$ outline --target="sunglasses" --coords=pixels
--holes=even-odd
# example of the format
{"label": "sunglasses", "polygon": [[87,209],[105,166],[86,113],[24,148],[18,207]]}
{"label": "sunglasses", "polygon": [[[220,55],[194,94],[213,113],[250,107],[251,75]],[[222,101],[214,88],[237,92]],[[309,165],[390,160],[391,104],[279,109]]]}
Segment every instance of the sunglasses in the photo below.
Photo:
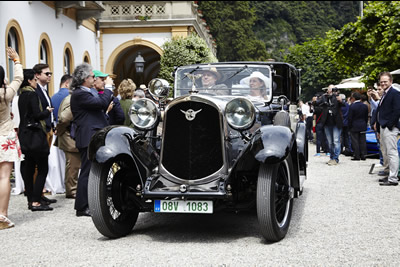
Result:
{"label": "sunglasses", "polygon": [[44,73],[46,76],[51,76],[52,74],[52,72],[48,72]]}

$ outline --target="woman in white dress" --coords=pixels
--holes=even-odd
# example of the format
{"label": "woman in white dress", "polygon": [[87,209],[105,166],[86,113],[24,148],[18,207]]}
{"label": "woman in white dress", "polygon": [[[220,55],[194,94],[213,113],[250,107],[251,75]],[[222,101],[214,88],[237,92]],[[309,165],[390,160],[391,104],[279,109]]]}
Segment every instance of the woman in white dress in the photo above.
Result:
{"label": "woman in white dress", "polygon": [[5,70],[0,65],[0,230],[13,227],[14,223],[8,218],[8,208],[10,197],[10,193],[11,189],[10,184],[10,177],[14,161],[18,161],[23,159],[17,134],[14,128],[14,124],[11,118],[10,105],[14,96],[23,80],[23,70],[17,53],[14,49],[9,47],[7,50],[8,57],[14,61],[14,79],[8,86],[5,81]]}

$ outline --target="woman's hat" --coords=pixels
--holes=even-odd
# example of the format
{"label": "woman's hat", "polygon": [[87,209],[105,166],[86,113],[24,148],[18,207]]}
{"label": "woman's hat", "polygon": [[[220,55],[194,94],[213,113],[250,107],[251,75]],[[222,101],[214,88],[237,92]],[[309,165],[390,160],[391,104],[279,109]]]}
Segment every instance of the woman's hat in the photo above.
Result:
{"label": "woman's hat", "polygon": [[266,77],[265,75],[258,71],[254,71],[251,75],[247,77],[242,79],[240,82],[240,84],[245,85],[249,85],[251,77],[252,78],[258,78],[262,80],[263,81],[266,88],[269,88],[269,84],[270,78]]}

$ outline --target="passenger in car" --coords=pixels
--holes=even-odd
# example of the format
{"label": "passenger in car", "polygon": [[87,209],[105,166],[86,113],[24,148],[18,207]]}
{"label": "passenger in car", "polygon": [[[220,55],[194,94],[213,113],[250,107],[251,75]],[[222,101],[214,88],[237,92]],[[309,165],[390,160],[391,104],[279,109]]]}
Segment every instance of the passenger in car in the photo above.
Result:
{"label": "passenger in car", "polygon": [[211,68],[200,71],[202,75],[201,79],[203,87],[206,90],[200,90],[200,93],[207,93],[217,95],[225,95],[229,94],[227,88],[228,87],[224,84],[216,84],[217,82],[222,80],[222,76],[217,70],[215,67],[211,67]]}
{"label": "passenger in car", "polygon": [[264,100],[266,99],[266,97],[269,93],[270,88],[267,88],[266,84],[269,84],[269,78],[264,75],[260,72],[258,71],[254,71],[251,75],[245,78],[240,81],[241,84],[244,84],[250,87],[250,93],[249,97],[252,98],[256,98]]}

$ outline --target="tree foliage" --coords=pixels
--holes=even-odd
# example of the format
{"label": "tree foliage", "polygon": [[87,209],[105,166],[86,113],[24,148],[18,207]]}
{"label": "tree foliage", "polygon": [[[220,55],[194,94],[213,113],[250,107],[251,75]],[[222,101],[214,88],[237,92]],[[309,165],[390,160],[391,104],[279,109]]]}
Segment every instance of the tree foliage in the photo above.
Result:
{"label": "tree foliage", "polygon": [[217,57],[219,61],[263,61],[270,57],[266,50],[264,43],[257,39],[253,31],[253,27],[256,20],[254,8],[250,8],[250,5],[248,1],[199,1],[199,9],[202,10],[203,15],[207,23],[210,27],[211,34],[216,38],[217,48]]}
{"label": "tree foliage", "polygon": [[163,49],[163,54],[160,60],[160,70],[159,77],[167,80],[168,82],[173,83],[174,79],[172,74],[174,71],[174,67],[177,67],[185,65],[204,63],[216,62],[217,60],[213,55],[211,51],[208,47],[205,41],[196,34],[192,34],[187,37],[178,37],[174,38],[169,41],[165,42],[162,47]]}
{"label": "tree foliage", "polygon": [[289,47],[302,43],[311,38],[324,37],[327,31],[333,29],[339,29],[348,22],[356,21],[356,17],[358,13],[359,1],[250,1],[250,5],[256,10],[256,15],[257,19],[253,28],[257,38],[264,42],[268,52],[272,53],[273,57],[279,61],[283,60],[284,55],[288,52]]}
{"label": "tree foliage", "polygon": [[329,48],[329,51],[333,58],[345,69],[346,73],[359,72],[364,73],[364,80],[368,85],[372,85],[376,81],[378,74],[382,71],[391,71],[399,68],[400,54],[400,2],[396,1],[375,1],[368,3],[364,10],[364,16],[353,23],[348,24],[340,30],[332,31],[328,32],[327,44]]}
{"label": "tree foliage", "polygon": [[323,38],[315,38],[300,45],[296,45],[290,48],[289,49],[289,53],[285,56],[284,61],[290,63],[300,69],[301,69],[301,81],[302,93],[301,98],[306,101],[311,99],[317,92],[321,92],[322,88],[326,87],[330,84],[335,84],[346,76],[339,66],[330,55],[326,53],[327,47]]}

